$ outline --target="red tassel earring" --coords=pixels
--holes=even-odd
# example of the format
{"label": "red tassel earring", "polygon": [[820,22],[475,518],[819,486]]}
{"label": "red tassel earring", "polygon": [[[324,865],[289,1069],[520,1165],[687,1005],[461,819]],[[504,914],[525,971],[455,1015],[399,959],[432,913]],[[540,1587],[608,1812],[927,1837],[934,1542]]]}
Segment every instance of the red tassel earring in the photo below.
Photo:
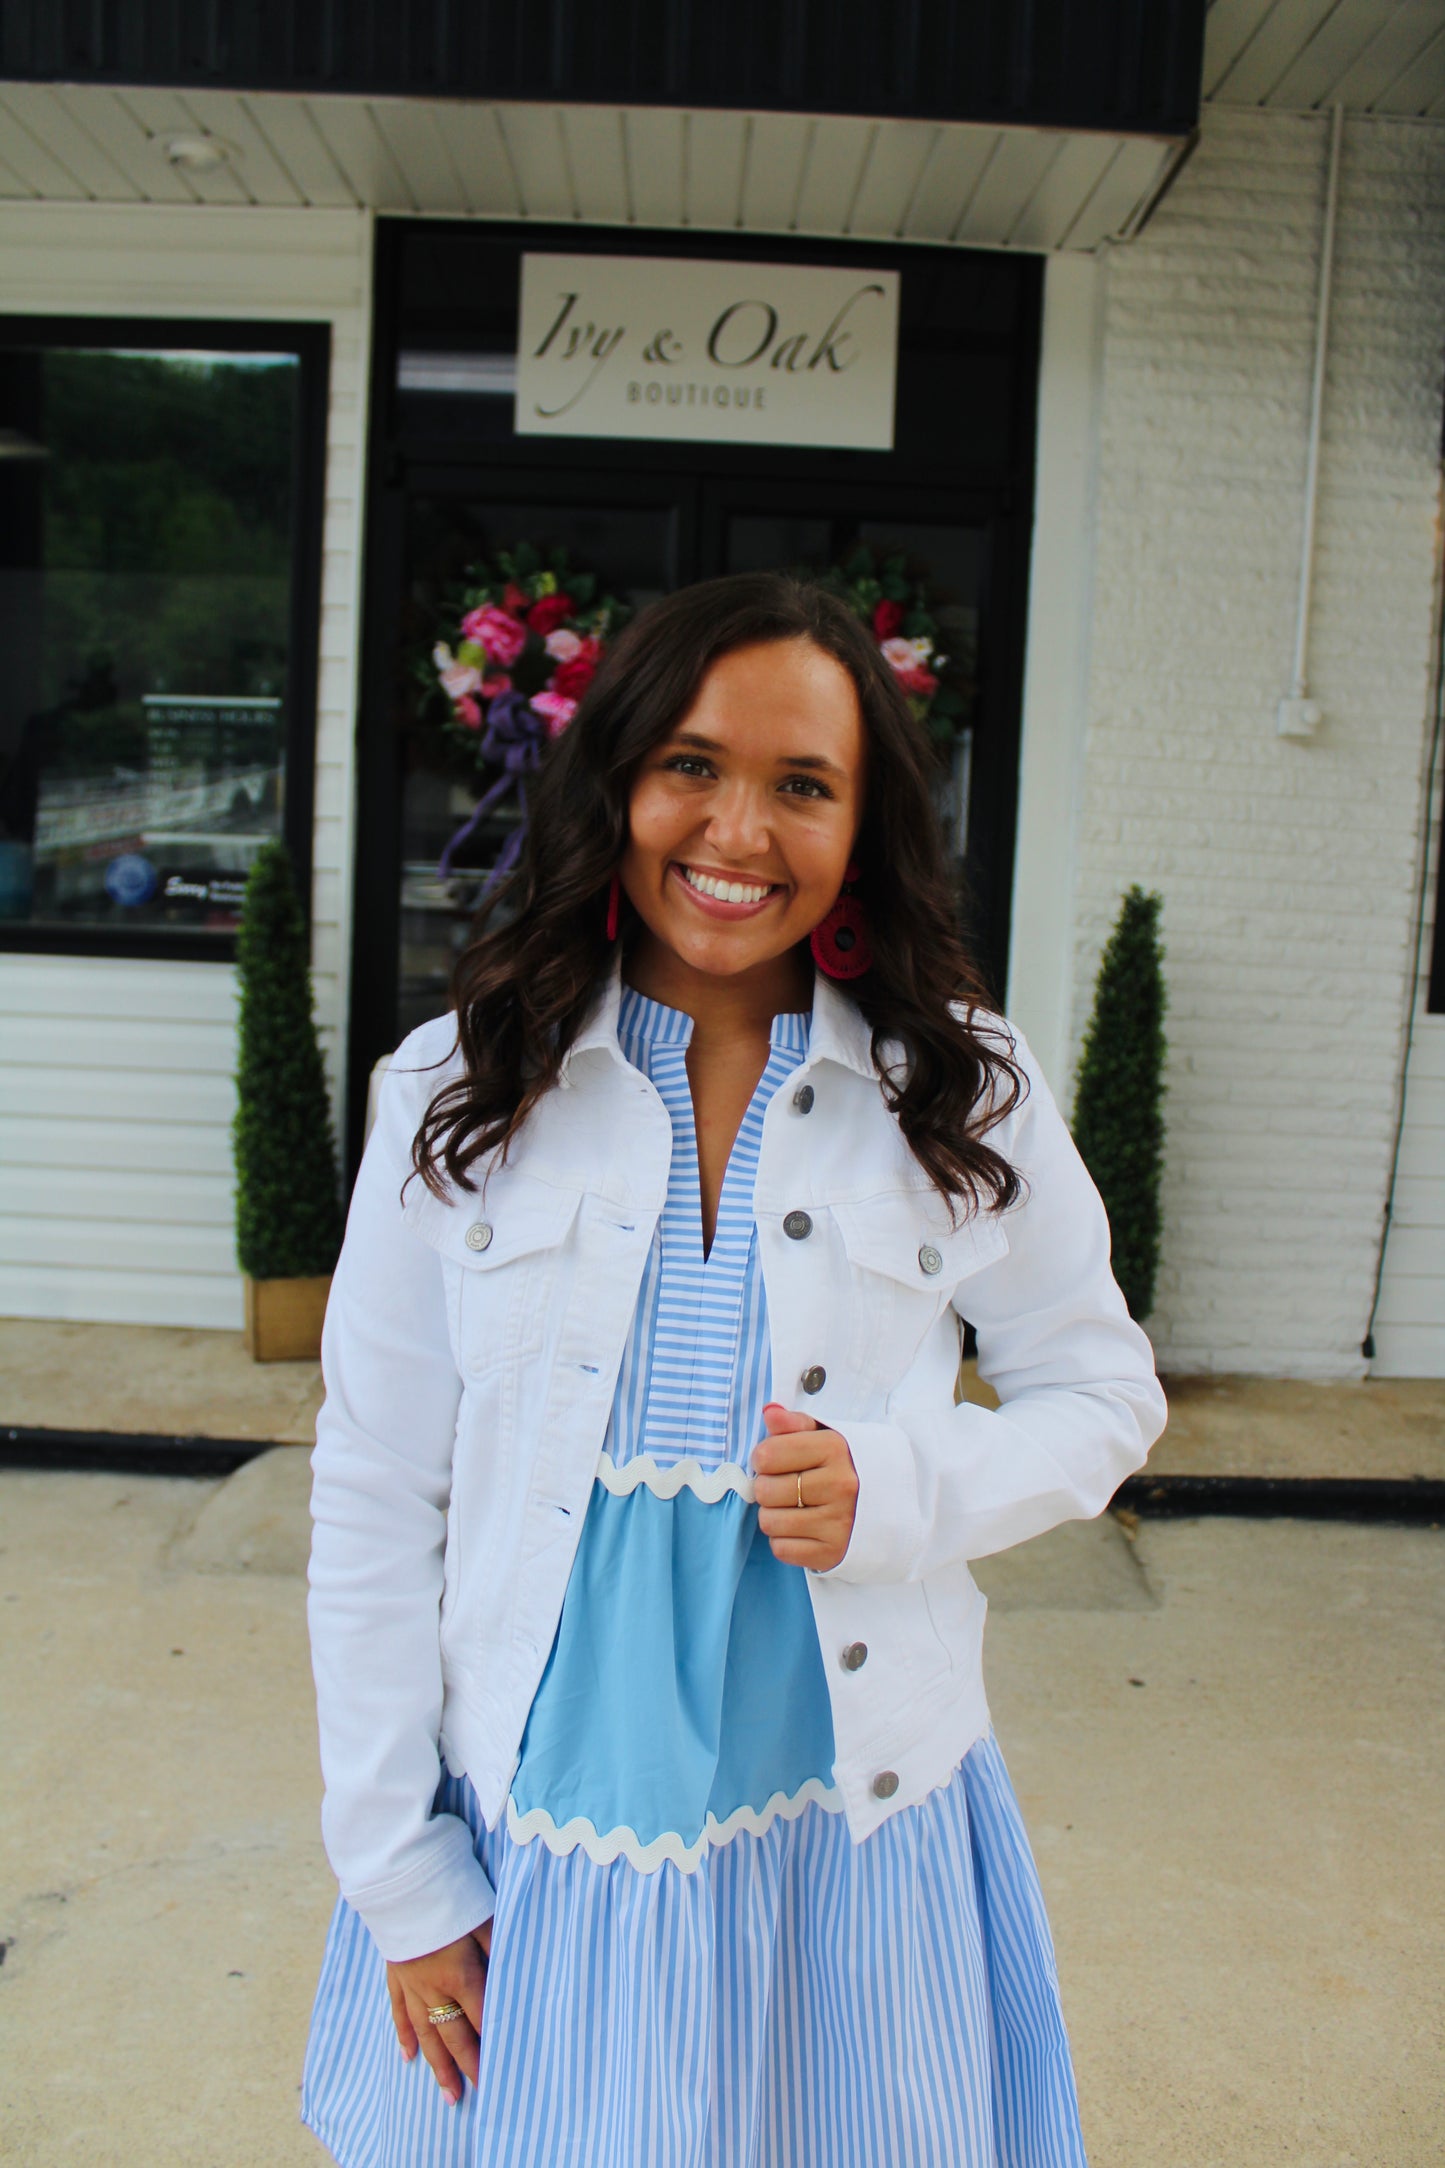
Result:
{"label": "red tassel earring", "polygon": [[620,919],[621,893],[620,872],[614,872],[609,886],[606,915],[606,937],[609,943],[614,943],[618,938]]}
{"label": "red tassel earring", "polygon": [[874,960],[866,911],[861,901],[850,892],[860,878],[860,868],[851,860],[844,874],[843,889],[829,911],[814,929],[810,938],[810,946],[817,967],[832,979],[850,980],[861,976],[871,968]]}

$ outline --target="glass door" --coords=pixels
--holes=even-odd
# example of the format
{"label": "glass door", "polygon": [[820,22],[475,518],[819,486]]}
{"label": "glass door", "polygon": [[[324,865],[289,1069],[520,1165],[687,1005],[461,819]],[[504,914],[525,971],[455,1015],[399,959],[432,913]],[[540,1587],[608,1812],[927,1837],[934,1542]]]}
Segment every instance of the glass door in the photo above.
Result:
{"label": "glass door", "polygon": [[989,607],[995,536],[988,508],[941,504],[917,491],[838,492],[815,485],[808,493],[811,509],[798,509],[797,492],[740,480],[705,490],[701,534],[710,569],[723,572],[784,568],[854,581],[887,572],[907,588],[907,600],[875,620],[875,632],[894,666],[906,672],[911,660],[902,650],[917,607],[931,623],[928,669],[948,696],[927,700],[929,726],[936,753],[935,799],[953,867],[961,911],[981,946],[986,948],[996,820],[991,798],[999,765],[991,738]]}
{"label": "glass door", "polygon": [[[446,1009],[453,964],[465,940],[489,870],[504,860],[523,815],[530,768],[546,743],[546,728],[506,694],[567,659],[566,621],[581,622],[608,596],[631,612],[669,589],[675,578],[678,508],[668,503],[546,501],[534,495],[501,496],[493,490],[480,497],[417,494],[407,504],[406,588],[401,646],[411,666],[412,696],[404,717],[397,949],[396,1037]],[[492,605],[509,624],[494,628],[495,657],[467,637],[465,602],[481,580],[501,591]],[[541,629],[515,659],[509,649],[534,613]],[[522,601],[528,587],[551,582],[549,596]],[[523,582],[508,601],[509,567]],[[587,590],[585,601],[568,594],[568,581]],[[459,697],[451,700],[442,681],[445,672]],[[548,642],[563,652],[542,659]]]}

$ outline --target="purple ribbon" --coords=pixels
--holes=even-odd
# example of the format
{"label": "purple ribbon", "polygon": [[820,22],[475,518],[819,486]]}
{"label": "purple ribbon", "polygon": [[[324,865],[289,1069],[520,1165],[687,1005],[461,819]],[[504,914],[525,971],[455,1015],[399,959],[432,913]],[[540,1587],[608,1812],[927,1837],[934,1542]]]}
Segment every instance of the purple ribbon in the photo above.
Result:
{"label": "purple ribbon", "polygon": [[439,878],[450,876],[454,856],[479,827],[489,812],[514,790],[522,813],[478,893],[478,902],[514,868],[520,856],[526,832],[527,808],[525,778],[539,768],[549,733],[544,719],[532,708],[526,696],[513,689],[495,696],[488,705],[485,731],[478,748],[480,761],[500,764],[503,771],[448,842],[437,867]]}

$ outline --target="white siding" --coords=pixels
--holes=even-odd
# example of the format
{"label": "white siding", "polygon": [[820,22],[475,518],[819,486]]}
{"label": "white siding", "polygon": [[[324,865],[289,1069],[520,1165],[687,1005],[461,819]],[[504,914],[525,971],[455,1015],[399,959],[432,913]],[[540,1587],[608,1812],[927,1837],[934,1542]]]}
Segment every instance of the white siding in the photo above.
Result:
{"label": "white siding", "polygon": [[[233,1258],[230,1138],[235,1054],[235,975],[227,965],[2,954],[0,958],[0,1312],[16,1315],[218,1327],[240,1326],[242,1289]],[[349,946],[352,779],[370,262],[370,217],[354,211],[26,203],[0,205],[0,304],[8,311],[324,321],[332,326],[312,903],[316,1010],[334,1098],[340,1090]]]}
{"label": "white siding", "polygon": [[[1332,339],[1325,408],[1311,685],[1326,718],[1314,743],[1279,739],[1273,717],[1290,675],[1328,123],[1326,117],[1211,110],[1195,155],[1141,237],[1107,262],[1092,646],[1079,839],[1073,1029],[1078,1043],[1099,953],[1122,891],[1134,880],[1162,890],[1171,1010],[1164,1260],[1153,1333],[1166,1368],[1323,1376],[1359,1374],[1383,1209],[1410,973],[1437,571],[1442,364],[1445,353],[1445,129],[1352,117],[1345,130]],[[1435,1220],[1398,1229],[1391,1248],[1383,1367],[1441,1371],[1445,1270],[1437,1182],[1445,1096],[1440,1022],[1423,1025],[1412,1091],[1404,1213]]]}

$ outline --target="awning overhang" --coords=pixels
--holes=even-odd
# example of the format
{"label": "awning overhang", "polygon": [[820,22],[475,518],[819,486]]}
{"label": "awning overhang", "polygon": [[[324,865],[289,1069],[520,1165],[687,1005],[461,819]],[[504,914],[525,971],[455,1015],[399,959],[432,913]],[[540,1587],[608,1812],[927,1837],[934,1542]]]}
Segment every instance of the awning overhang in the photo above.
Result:
{"label": "awning overhang", "polygon": [[642,106],[180,89],[147,85],[0,82],[0,199],[368,208],[384,212],[868,239],[1045,251],[1091,251],[1136,229],[1184,153],[1186,141],[1169,135],[842,115]]}

